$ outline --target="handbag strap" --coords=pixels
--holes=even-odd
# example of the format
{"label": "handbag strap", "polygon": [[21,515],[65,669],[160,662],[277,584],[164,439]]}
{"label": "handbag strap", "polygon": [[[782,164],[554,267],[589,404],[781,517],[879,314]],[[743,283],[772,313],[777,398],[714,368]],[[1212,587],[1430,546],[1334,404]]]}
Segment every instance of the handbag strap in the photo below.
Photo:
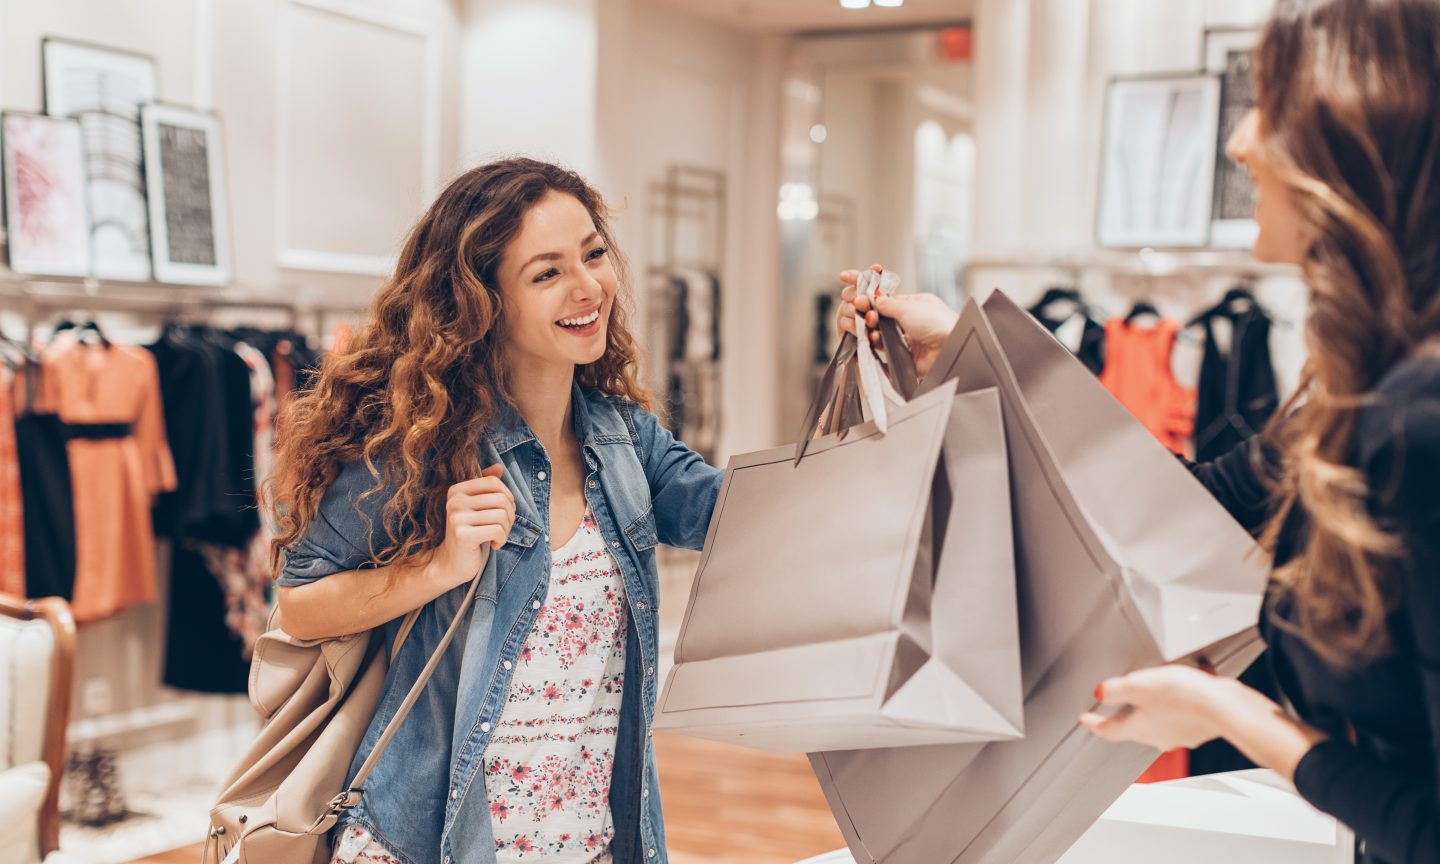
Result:
{"label": "handbag strap", "polygon": [[[491,552],[488,546],[483,551],[482,561],[449,627],[432,653],[427,663],[365,761],[357,772],[349,787],[331,802],[330,809],[336,814],[358,804],[366,780],[420,696],[471,607]],[[402,624],[391,659],[398,653],[400,646],[413,627],[420,609],[410,613]]]}

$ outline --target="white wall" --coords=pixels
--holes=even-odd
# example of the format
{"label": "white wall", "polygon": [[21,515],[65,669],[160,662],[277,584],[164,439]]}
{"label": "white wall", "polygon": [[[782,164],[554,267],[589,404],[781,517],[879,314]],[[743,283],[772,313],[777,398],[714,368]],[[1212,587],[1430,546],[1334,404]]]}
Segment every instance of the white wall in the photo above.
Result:
{"label": "white wall", "polygon": [[498,156],[521,154],[562,163],[589,177],[597,167],[596,119],[599,0],[467,0],[465,24],[462,99],[462,140],[467,164],[476,164]]}

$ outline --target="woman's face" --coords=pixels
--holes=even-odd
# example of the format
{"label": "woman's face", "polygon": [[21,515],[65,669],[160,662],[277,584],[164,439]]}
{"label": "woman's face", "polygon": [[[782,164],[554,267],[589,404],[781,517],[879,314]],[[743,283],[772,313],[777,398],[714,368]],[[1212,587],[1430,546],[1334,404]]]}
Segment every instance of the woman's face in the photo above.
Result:
{"label": "woman's face", "polygon": [[1307,243],[1293,192],[1290,187],[1283,183],[1275,166],[1268,161],[1261,146],[1261,125],[1258,109],[1251,109],[1227,142],[1226,153],[1229,158],[1247,169],[1255,191],[1254,217],[1260,230],[1252,248],[1256,260],[1275,263],[1300,264],[1306,252]]}
{"label": "woman's face", "polygon": [[511,359],[525,366],[576,366],[595,362],[603,356],[607,346],[607,327],[617,288],[617,277],[605,244],[585,206],[572,195],[551,191],[526,213],[520,232],[505,250],[499,270],[499,281],[505,304],[504,322],[507,351]]}

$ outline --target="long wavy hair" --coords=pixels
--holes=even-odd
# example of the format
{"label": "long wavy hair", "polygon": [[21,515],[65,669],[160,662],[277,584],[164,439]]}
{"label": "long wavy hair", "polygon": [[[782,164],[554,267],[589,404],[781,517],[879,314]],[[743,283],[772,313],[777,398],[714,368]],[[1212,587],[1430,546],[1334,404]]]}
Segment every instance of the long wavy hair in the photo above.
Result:
{"label": "long wavy hair", "polygon": [[547,163],[521,158],[498,161],[471,169],[451,182],[407,236],[392,278],[375,295],[368,318],[342,352],[327,358],[314,385],[291,404],[266,497],[279,525],[271,554],[272,571],[279,573],[284,549],[304,536],[343,461],[362,458],[376,482],[361,498],[390,490],[382,511],[385,543],[371,543],[372,563],[379,566],[430,554],[444,537],[446,492],[452,484],[480,475],[480,442],[502,403],[510,401],[512,383],[505,362],[505,310],[497,275],[505,250],[519,232],[526,213],[551,191],[574,196],[588,211],[610,254],[621,285],[609,317],[607,347],[599,361],[576,368],[579,385],[609,396],[624,397],[648,408],[652,399],[637,377],[641,354],[628,324],[633,309],[626,264],[614,243],[602,197],[576,173]]}
{"label": "long wavy hair", "polygon": [[1354,436],[1357,420],[1381,378],[1399,362],[1432,350],[1440,324],[1440,177],[1440,3],[1435,0],[1280,0],[1255,52],[1261,148],[1297,201],[1309,248],[1301,267],[1311,295],[1305,333],[1308,356],[1300,388],[1268,429],[1284,458],[1274,490],[1278,505],[1261,539],[1273,553],[1294,511],[1305,513],[1309,530],[1295,556],[1276,568],[1278,595],[1292,598],[1295,618],[1291,628],[1327,660],[1343,668],[1383,654],[1390,646],[1386,619],[1397,603],[1397,568],[1406,552],[1396,525],[1378,522],[1368,509],[1375,493],[1355,464]]}

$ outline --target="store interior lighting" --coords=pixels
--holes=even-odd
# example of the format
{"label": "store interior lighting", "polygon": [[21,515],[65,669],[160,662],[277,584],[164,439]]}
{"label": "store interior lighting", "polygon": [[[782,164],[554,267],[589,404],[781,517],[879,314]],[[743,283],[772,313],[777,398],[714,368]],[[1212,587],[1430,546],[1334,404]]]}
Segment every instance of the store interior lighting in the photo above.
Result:
{"label": "store interior lighting", "polygon": [[871,5],[870,0],[840,0],[840,4],[842,8],[851,9],[861,9],[869,7]]}

